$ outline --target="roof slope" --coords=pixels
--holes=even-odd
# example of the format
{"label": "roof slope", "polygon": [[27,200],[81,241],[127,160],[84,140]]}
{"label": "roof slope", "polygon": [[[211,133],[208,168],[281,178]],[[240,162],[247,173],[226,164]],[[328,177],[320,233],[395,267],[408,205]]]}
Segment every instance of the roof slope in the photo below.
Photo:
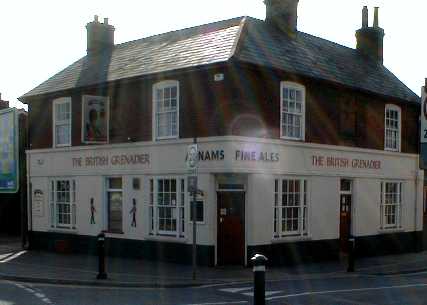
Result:
{"label": "roof slope", "polygon": [[239,50],[236,56],[238,60],[291,72],[314,78],[335,82],[343,85],[409,101],[419,102],[419,97],[386,68],[381,64],[362,55],[355,49],[350,48],[299,31],[294,39],[273,30],[262,21],[251,18],[247,18],[245,31],[241,40]]}
{"label": "roof slope", "polygon": [[95,56],[85,56],[24,95],[23,98],[69,89],[103,83],[121,79],[173,70],[217,63],[227,61],[233,54],[234,47],[241,27],[242,17],[228,20],[150,37],[121,44],[115,46],[111,52],[105,52]]}
{"label": "roof slope", "polygon": [[412,102],[419,102],[419,97],[382,65],[363,56],[356,50],[307,34],[299,32],[294,39],[270,29],[263,21],[248,17],[240,17],[232,19],[137,40],[115,46],[113,50],[96,57],[86,56],[71,65],[34,89],[22,96],[24,100],[28,97],[134,77],[179,69],[226,62],[231,58],[235,60],[278,69],[318,79],[335,82],[346,86]]}

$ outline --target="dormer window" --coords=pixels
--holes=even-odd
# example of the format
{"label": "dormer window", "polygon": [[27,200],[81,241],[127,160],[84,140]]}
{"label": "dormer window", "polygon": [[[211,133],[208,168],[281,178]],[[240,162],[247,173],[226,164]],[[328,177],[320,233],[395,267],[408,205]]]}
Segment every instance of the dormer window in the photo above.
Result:
{"label": "dormer window", "polygon": [[71,145],[71,97],[64,97],[62,98],[58,98],[53,101],[53,135],[54,147],[58,147],[69,146]]}
{"label": "dormer window", "polygon": [[153,105],[154,115],[153,122],[154,138],[155,140],[179,138],[178,130],[179,131],[179,81],[163,81],[153,85]]}
{"label": "dormer window", "polygon": [[401,108],[395,105],[389,104],[385,106],[385,150],[396,151],[401,151]]}
{"label": "dormer window", "polygon": [[299,84],[290,82],[281,82],[281,139],[300,140],[305,140],[305,87]]}

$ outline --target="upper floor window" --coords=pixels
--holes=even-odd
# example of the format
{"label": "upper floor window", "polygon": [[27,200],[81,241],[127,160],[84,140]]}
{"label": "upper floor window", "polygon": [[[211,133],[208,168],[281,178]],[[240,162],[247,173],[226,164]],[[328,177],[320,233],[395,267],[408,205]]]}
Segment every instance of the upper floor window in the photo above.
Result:
{"label": "upper floor window", "polygon": [[385,110],[385,150],[400,151],[401,147],[401,110],[399,106],[393,105],[386,105]]}
{"label": "upper floor window", "polygon": [[281,82],[281,138],[287,139],[300,140],[305,140],[305,90],[304,86],[295,83],[289,82]]}
{"label": "upper floor window", "polygon": [[153,118],[154,125],[155,139],[161,139],[178,138],[179,122],[179,81],[164,81],[153,85],[153,98],[154,120]]}
{"label": "upper floor window", "polygon": [[71,145],[71,97],[65,97],[63,98],[58,98],[53,101],[53,131],[54,147],[69,146]]}

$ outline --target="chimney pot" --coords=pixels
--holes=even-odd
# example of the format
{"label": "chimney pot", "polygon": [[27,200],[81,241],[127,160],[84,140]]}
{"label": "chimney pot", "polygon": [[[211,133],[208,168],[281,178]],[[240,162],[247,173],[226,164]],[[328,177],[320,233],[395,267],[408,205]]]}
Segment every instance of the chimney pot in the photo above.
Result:
{"label": "chimney pot", "polygon": [[364,6],[362,12],[362,28],[368,28],[368,22],[369,14],[368,7],[366,6]]}
{"label": "chimney pot", "polygon": [[94,18],[94,22],[99,22],[99,18],[98,15],[95,15]]}
{"label": "chimney pot", "polygon": [[108,18],[104,18],[104,23],[98,22],[98,17],[96,14],[94,22],[90,22],[86,25],[87,33],[87,54],[93,54],[107,50],[111,50],[114,46],[114,33],[115,29],[113,26],[108,24]]}
{"label": "chimney pot", "polygon": [[375,28],[379,28],[379,7],[375,7],[374,10],[374,18],[373,27]]}
{"label": "chimney pot", "polygon": [[383,48],[384,30],[379,27],[378,16],[378,7],[375,7],[374,22],[373,28],[367,25],[368,21],[368,11],[367,7],[363,7],[362,24],[362,28],[356,31],[357,45],[357,50],[362,54],[382,64],[383,62]]}

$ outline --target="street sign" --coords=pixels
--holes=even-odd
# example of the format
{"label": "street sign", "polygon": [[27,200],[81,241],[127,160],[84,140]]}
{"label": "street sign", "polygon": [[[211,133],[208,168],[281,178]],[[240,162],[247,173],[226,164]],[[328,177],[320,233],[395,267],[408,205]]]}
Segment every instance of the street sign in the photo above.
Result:
{"label": "street sign", "polygon": [[421,104],[422,102],[421,117],[420,119],[421,123],[421,137],[420,142],[423,143],[427,143],[427,94],[425,91],[427,88],[425,87],[423,87],[421,95]]}
{"label": "street sign", "polygon": [[187,147],[187,168],[189,171],[193,171],[197,169],[199,159],[198,156],[198,145],[196,144],[192,144]]}
{"label": "street sign", "polygon": [[7,109],[0,112],[0,193],[16,193],[19,188],[19,162],[18,151],[19,147],[18,136],[18,115],[16,109]]}
{"label": "street sign", "polygon": [[187,185],[188,183],[188,192],[192,193],[197,192],[197,176],[188,176]]}

